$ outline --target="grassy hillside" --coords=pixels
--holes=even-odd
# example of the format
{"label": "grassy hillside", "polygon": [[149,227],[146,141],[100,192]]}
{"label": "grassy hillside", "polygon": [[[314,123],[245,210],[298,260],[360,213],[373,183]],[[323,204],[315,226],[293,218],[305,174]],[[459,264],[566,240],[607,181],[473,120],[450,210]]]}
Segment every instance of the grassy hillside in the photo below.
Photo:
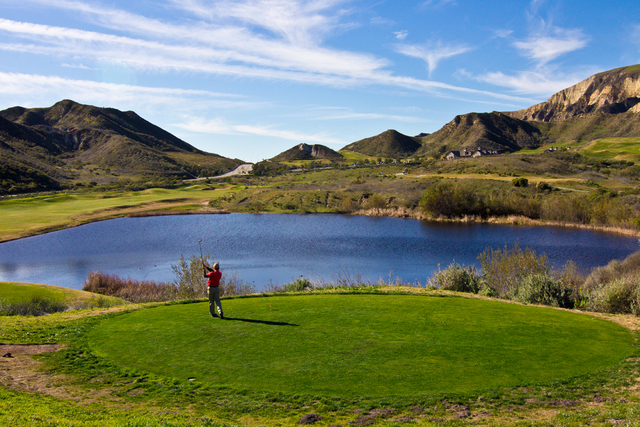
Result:
{"label": "grassy hillside", "polygon": [[387,130],[379,135],[361,140],[345,146],[342,150],[351,151],[376,158],[401,158],[413,155],[421,146],[417,139],[402,134],[394,130]]}
{"label": "grassy hillside", "polygon": [[212,176],[232,169],[240,164],[240,160],[228,159],[215,154],[205,153],[143,119],[133,112],[83,105],[65,99],[49,108],[26,109],[21,107],[15,107],[0,112],[0,195],[56,189],[109,184],[126,186],[128,181],[170,183],[180,179],[201,176]]}
{"label": "grassy hillside", "polygon": [[82,302],[96,297],[92,293],[66,288],[40,284],[19,283],[5,282],[0,282],[0,298],[5,303],[10,303],[25,302],[35,297],[45,298],[68,303]]}

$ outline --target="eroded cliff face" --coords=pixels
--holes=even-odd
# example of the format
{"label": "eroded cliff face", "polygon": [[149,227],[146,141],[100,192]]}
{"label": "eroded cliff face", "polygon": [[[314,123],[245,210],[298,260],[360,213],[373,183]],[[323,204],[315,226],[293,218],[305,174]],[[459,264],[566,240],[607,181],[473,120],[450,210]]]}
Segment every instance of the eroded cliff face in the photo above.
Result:
{"label": "eroded cliff face", "polygon": [[512,117],[524,120],[551,122],[563,121],[574,117],[595,114],[617,114],[629,112],[640,113],[640,66],[633,66],[613,70],[595,75],[571,87],[552,95],[547,102],[538,104],[523,110],[503,113]]}

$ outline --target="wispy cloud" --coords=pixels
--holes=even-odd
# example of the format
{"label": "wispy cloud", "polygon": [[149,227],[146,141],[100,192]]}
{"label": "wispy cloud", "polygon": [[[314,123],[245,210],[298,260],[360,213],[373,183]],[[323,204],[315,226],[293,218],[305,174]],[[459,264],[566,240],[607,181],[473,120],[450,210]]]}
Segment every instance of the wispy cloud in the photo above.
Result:
{"label": "wispy cloud", "polygon": [[536,62],[539,67],[543,66],[560,56],[576,50],[584,48],[588,44],[588,39],[580,29],[566,29],[550,26],[536,32],[525,39],[514,42],[514,46],[520,51],[522,55]]}
{"label": "wispy cloud", "polygon": [[266,106],[262,104],[253,102],[240,95],[199,90],[149,87],[70,79],[51,76],[15,73],[0,73],[0,96],[18,95],[28,104],[21,104],[27,107],[30,99],[36,102],[43,98],[63,99],[72,93],[75,101],[97,105],[112,105],[116,104],[127,105],[131,108],[153,109],[159,105],[165,105],[172,109],[209,109],[213,108],[228,109],[251,109]]}
{"label": "wispy cloud", "polygon": [[[323,34],[343,24],[337,19],[348,13],[345,9],[337,7],[347,2],[336,0],[320,0],[305,2],[289,0],[252,0],[205,3],[198,0],[176,3],[177,8],[199,18],[171,24],[131,13],[74,0],[24,0],[24,2],[54,8],[68,9],[84,17],[94,24],[123,35],[20,22],[4,19],[0,20],[0,31],[12,35],[13,39],[0,44],[0,49],[83,60],[100,61],[108,59],[142,72],[178,72],[214,74],[340,87],[375,85],[393,86],[418,91],[427,91],[438,96],[451,96],[445,92],[453,91],[505,100],[505,95],[450,85],[439,82],[396,75],[388,69],[390,61],[370,54],[329,48],[321,45]],[[418,46],[404,45],[399,49],[405,53],[425,60],[431,72],[441,60],[469,50],[464,46]],[[292,7],[285,17],[280,18],[277,24],[252,15],[266,11],[273,3]],[[21,38],[29,41],[23,44],[14,40]]]}
{"label": "wispy cloud", "polygon": [[316,108],[311,108],[308,113],[310,119],[315,120],[387,120],[410,123],[423,123],[426,121],[424,117],[396,115],[394,114],[374,113],[365,113],[353,111],[352,109],[343,107],[318,107]]}
{"label": "wispy cloud", "polygon": [[440,9],[446,6],[452,6],[457,4],[456,0],[426,0],[419,6],[423,9],[429,9],[431,10],[436,9]]}
{"label": "wispy cloud", "polygon": [[493,72],[478,76],[473,76],[467,72],[467,76],[478,81],[509,89],[515,93],[523,95],[529,95],[548,96],[573,85],[579,82],[595,72],[595,70],[585,70],[572,74],[568,74],[562,73],[555,69],[546,68],[533,71],[523,71],[510,75],[500,72]]}
{"label": "wispy cloud", "polygon": [[399,53],[424,60],[427,64],[428,70],[430,74],[435,70],[441,60],[465,53],[472,49],[463,45],[444,45],[440,42],[423,45],[418,45],[400,44],[396,45],[396,51]]}
{"label": "wispy cloud", "polygon": [[404,40],[406,39],[408,35],[408,31],[407,30],[404,30],[400,31],[394,32],[396,39],[400,40]]}
{"label": "wispy cloud", "polygon": [[224,118],[207,119],[200,117],[186,117],[183,122],[172,124],[172,126],[193,132],[217,135],[251,135],[271,137],[290,141],[323,144],[334,144],[345,145],[347,142],[331,136],[325,133],[311,134],[307,134],[289,130],[278,129],[272,126],[268,126],[241,124],[230,124]]}

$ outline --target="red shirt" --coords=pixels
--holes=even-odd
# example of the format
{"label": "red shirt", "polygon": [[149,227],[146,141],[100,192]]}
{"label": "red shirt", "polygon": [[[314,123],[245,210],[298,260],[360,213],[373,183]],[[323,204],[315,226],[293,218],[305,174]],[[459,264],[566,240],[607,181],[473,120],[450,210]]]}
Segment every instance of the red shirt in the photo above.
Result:
{"label": "red shirt", "polygon": [[218,271],[214,270],[215,271],[208,272],[205,276],[209,278],[208,282],[208,286],[211,287],[218,287],[220,283],[220,280],[222,275],[221,271],[217,270]]}

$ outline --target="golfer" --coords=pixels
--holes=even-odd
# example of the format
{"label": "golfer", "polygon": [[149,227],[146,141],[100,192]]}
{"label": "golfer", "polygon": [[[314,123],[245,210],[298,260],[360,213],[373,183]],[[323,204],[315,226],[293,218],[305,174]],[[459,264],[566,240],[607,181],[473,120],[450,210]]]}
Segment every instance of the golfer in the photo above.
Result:
{"label": "golfer", "polygon": [[[211,316],[216,317],[224,318],[220,297],[220,282],[222,274],[219,268],[219,263],[216,262],[213,266],[213,269],[203,263],[204,273],[204,277],[209,279],[208,280],[209,309]],[[217,315],[214,309],[214,305],[217,309]]]}

